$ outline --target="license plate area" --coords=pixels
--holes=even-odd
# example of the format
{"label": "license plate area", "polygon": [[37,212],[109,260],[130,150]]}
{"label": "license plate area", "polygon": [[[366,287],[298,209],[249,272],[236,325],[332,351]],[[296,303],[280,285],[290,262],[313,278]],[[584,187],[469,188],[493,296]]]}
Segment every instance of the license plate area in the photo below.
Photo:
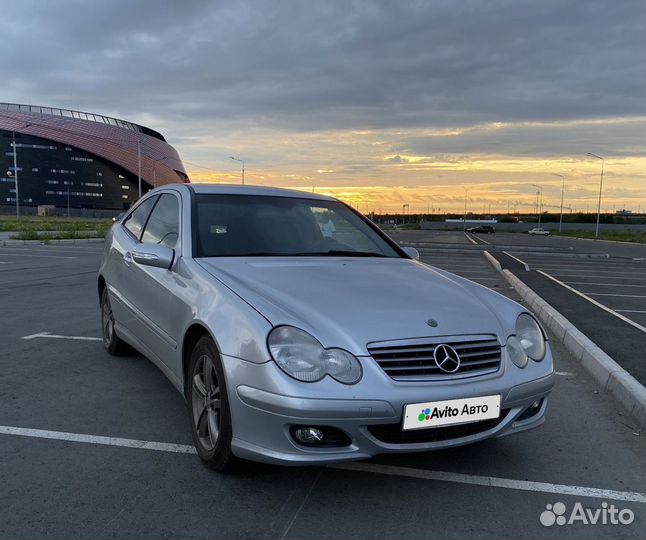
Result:
{"label": "license plate area", "polygon": [[403,423],[402,430],[426,429],[450,425],[470,423],[482,420],[500,418],[500,405],[501,399],[500,395],[491,395],[469,398],[408,404],[404,408]]}

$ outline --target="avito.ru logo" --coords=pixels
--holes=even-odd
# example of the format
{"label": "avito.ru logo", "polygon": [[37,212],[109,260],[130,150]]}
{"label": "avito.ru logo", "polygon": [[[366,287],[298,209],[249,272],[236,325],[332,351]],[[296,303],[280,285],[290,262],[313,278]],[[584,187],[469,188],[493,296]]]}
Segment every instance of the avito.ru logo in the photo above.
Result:
{"label": "avito.ru logo", "polygon": [[633,523],[635,517],[633,511],[626,508],[620,509],[605,502],[602,503],[600,508],[585,508],[580,502],[576,502],[568,516],[566,513],[567,509],[565,504],[561,502],[546,505],[546,509],[541,514],[539,519],[542,525],[549,527],[555,524],[560,526],[565,525],[579,524],[588,525],[629,525]]}

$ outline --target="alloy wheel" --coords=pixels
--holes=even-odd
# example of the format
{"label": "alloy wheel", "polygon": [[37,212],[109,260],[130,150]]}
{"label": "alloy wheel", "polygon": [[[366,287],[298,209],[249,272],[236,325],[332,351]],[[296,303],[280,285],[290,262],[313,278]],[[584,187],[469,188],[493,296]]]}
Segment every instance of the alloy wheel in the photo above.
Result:
{"label": "alloy wheel", "polygon": [[109,301],[107,294],[106,293],[102,308],[102,317],[103,339],[105,346],[109,347],[113,339],[114,331],[114,319]]}
{"label": "alloy wheel", "polygon": [[221,426],[221,398],[219,385],[212,359],[205,355],[201,355],[196,362],[192,382],[192,401],[194,426],[196,430],[200,443],[206,450],[210,451],[214,449],[217,443]]}

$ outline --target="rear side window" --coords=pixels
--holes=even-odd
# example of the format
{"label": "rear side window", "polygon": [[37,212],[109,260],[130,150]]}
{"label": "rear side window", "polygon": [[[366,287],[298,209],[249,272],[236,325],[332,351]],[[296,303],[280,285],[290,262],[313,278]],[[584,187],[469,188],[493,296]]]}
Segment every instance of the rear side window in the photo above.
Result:
{"label": "rear side window", "polygon": [[155,203],[158,197],[156,196],[148,199],[141,203],[126,219],[123,224],[138,240],[141,238],[141,232],[144,227],[149,214]]}
{"label": "rear side window", "polygon": [[179,236],[179,206],[178,199],[171,194],[166,194],[161,195],[150,216],[144,230],[141,241],[145,243],[158,244],[162,244],[172,248],[176,247]]}

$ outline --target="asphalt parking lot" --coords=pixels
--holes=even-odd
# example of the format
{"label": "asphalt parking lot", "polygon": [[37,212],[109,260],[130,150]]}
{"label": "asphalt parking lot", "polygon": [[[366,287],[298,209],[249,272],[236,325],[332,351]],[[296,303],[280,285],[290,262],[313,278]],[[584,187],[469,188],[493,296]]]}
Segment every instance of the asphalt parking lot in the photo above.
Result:
{"label": "asphalt parking lot", "polygon": [[[99,339],[99,311],[95,280],[102,244],[0,247],[0,318],[2,341],[0,352],[0,437],[2,504],[0,508],[0,538],[170,538],[525,538],[632,538],[644,536],[645,514],[644,436],[635,430],[612,399],[600,393],[591,379],[558,343],[553,343],[557,376],[546,423],[536,431],[435,453],[382,456],[370,461],[332,467],[292,468],[257,466],[242,474],[224,477],[204,468],[192,451],[184,400],[151,362],[138,355],[114,359],[105,352]],[[436,244],[471,246],[462,233],[447,236],[421,247],[422,259],[516,298],[515,294],[478,252],[432,248]],[[539,516],[556,502],[596,509],[604,502],[633,511],[635,518],[631,525],[540,525]]]}
{"label": "asphalt parking lot", "polygon": [[642,384],[646,384],[646,366],[642,353],[646,336],[646,276],[644,260],[646,249],[643,245],[614,242],[584,240],[562,237],[535,237],[521,234],[497,233],[493,235],[469,236],[477,244],[473,249],[487,249],[507,269],[512,272],[560,312]]}
{"label": "asphalt parking lot", "polygon": [[544,255],[525,255],[517,254],[516,256],[529,265],[530,269],[536,270],[553,279],[555,283],[573,289],[642,326],[646,326],[646,274],[643,262],[630,259],[587,259],[552,257]]}
{"label": "asphalt parking lot", "polygon": [[573,237],[557,236],[534,236],[523,233],[514,233],[498,232],[492,235],[470,235],[477,240],[486,245],[499,246],[510,245],[521,250],[525,248],[542,249],[597,254],[606,254],[614,258],[631,259],[635,258],[643,260],[646,254],[646,246],[634,243],[618,242],[601,240],[581,239]]}

